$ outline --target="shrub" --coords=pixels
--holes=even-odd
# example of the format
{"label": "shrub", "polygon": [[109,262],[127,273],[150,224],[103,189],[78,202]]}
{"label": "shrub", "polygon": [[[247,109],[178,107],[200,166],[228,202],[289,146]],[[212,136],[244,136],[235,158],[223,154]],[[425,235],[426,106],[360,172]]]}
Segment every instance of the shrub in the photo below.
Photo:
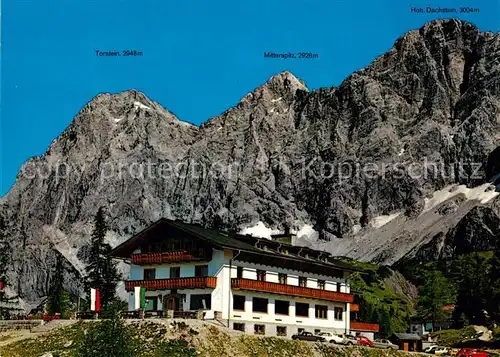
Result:
{"label": "shrub", "polygon": [[76,356],[81,357],[135,357],[136,341],[129,330],[125,325],[123,320],[119,319],[118,315],[115,311],[111,319],[90,323],[90,328],[86,331],[80,346],[78,346]]}
{"label": "shrub", "polygon": [[161,341],[156,350],[155,356],[182,357],[192,356],[196,355],[196,351],[192,348],[190,348],[188,342],[184,340],[169,340],[165,341]]}

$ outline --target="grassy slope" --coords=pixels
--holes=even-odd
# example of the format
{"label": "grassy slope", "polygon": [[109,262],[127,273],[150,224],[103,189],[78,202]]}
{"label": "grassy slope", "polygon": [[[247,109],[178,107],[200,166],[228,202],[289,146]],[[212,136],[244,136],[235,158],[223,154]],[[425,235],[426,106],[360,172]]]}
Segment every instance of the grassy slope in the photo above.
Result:
{"label": "grassy slope", "polygon": [[[361,357],[409,356],[405,353],[360,347],[354,348],[346,348],[278,338],[252,336],[225,330],[210,324],[203,324],[198,322],[196,326],[181,324],[173,327],[159,322],[135,322],[129,325],[139,342],[137,353],[137,357],[186,356],[169,347],[176,344],[170,341],[187,340],[189,345],[195,347],[198,356],[217,357],[231,357],[235,356],[246,357]],[[75,349],[81,341],[85,329],[89,327],[88,323],[78,323],[70,327],[60,328],[38,338],[14,343],[3,347],[1,353],[1,357],[36,357],[48,352],[53,353],[54,357],[61,356],[76,356]]]}
{"label": "grassy slope", "polygon": [[[408,328],[408,318],[415,313],[415,300],[404,291],[407,283],[403,276],[399,273],[385,266],[381,266],[374,264],[361,262],[353,260],[347,258],[343,258],[344,261],[363,271],[363,273],[354,273],[350,279],[352,291],[359,292],[366,307],[370,306],[372,311],[379,311],[375,313],[368,311],[361,311],[361,318],[367,321],[381,324],[381,329],[388,334],[395,332],[405,332]],[[384,321],[383,310],[387,311]]]}

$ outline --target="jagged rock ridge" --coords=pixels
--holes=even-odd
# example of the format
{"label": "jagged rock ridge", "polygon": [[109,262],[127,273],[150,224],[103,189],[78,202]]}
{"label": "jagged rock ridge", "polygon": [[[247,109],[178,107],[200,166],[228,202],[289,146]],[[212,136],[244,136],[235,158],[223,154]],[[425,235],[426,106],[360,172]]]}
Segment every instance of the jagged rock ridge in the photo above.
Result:
{"label": "jagged rock ridge", "polygon": [[[37,302],[46,294],[51,274],[50,262],[58,250],[81,273],[83,266],[78,254],[88,241],[94,215],[99,206],[107,207],[110,228],[109,239],[114,245],[161,216],[230,229],[241,229],[260,222],[273,229],[281,229],[286,222],[297,230],[306,227],[315,234],[303,238],[309,244],[318,244],[312,236],[328,241],[319,245],[335,253],[391,264],[429,242],[441,229],[445,235],[474,207],[488,202],[475,196],[438,211],[429,210],[428,201],[432,193],[455,184],[465,184],[471,187],[488,181],[497,172],[498,140],[500,132],[500,35],[481,31],[471,24],[457,20],[438,20],[400,37],[390,50],[367,67],[349,76],[340,86],[309,91],[302,82],[288,72],[282,72],[246,96],[233,108],[197,127],[185,123],[141,93],[135,91],[97,96],[82,109],[62,135],[55,140],[44,155],[30,159],[22,168],[14,186],[0,202],[0,211],[7,219],[15,251],[11,276],[22,297],[29,302]],[[440,162],[446,175],[434,175],[434,169],[428,168],[415,175],[394,164]],[[377,172],[369,177],[358,169],[377,164]],[[481,164],[479,171],[474,173],[472,162]],[[487,199],[494,200],[497,194],[493,191]],[[439,224],[438,216],[448,224]]]}

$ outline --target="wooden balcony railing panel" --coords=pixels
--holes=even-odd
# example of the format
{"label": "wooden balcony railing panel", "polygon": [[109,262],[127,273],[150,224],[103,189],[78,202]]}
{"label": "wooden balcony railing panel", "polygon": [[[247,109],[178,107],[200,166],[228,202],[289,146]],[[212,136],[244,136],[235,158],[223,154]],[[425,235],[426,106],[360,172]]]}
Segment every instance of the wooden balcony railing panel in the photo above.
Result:
{"label": "wooden balcony railing panel", "polygon": [[192,319],[196,319],[198,314],[197,311],[174,311],[173,313],[173,317],[175,318]]}
{"label": "wooden balcony railing panel", "polygon": [[160,290],[200,288],[215,288],[217,284],[217,277],[188,277],[184,278],[157,279],[153,280],[129,280],[125,282],[125,287],[127,291],[131,291],[137,286],[144,287],[149,290]]}
{"label": "wooden balcony railing panel", "polygon": [[201,251],[197,253],[184,250],[180,250],[178,251],[174,251],[158,253],[145,253],[133,254],[131,257],[131,262],[134,264],[151,264],[167,262],[188,261],[199,261],[210,260],[206,251]]}
{"label": "wooden balcony railing panel", "polygon": [[350,303],[350,311],[353,312],[358,312],[360,307],[359,308],[359,304],[352,303],[351,305]]}
{"label": "wooden balcony railing panel", "polygon": [[233,289],[238,290],[238,289],[265,292],[277,294],[297,296],[321,300],[351,303],[353,302],[353,295],[351,294],[331,291],[311,288],[288,285],[270,282],[247,279],[241,279],[233,278],[231,283]]}
{"label": "wooden balcony railing panel", "polygon": [[351,330],[362,331],[379,332],[379,324],[362,322],[356,321],[350,321],[350,328]]}

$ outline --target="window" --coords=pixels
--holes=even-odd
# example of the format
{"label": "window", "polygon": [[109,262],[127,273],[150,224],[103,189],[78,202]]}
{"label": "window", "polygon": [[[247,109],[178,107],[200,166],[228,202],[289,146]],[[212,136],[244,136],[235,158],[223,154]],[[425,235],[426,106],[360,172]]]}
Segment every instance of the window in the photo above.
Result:
{"label": "window", "polygon": [[144,280],[155,280],[156,278],[156,269],[144,269]]}
{"label": "window", "polygon": [[254,325],[254,334],[259,335],[265,335],[265,325],[256,325],[258,324]]}
{"label": "window", "polygon": [[323,305],[315,305],[315,317],[318,319],[327,319],[327,317],[328,307]]}
{"label": "window", "polygon": [[275,301],[275,314],[288,315],[289,315],[289,307],[290,303],[288,301],[276,300]]}
{"label": "window", "polygon": [[195,276],[198,277],[204,277],[208,276],[208,265],[198,265],[196,266],[195,267]]}
{"label": "window", "polygon": [[301,303],[297,302],[296,305],[296,316],[307,317],[309,316],[309,304],[305,303]]}
{"label": "window", "polygon": [[243,277],[243,267],[237,267],[237,277],[238,279],[242,279]]}
{"label": "window", "polygon": [[318,289],[323,290],[325,290],[325,280],[318,280],[317,283]]}
{"label": "window", "polygon": [[302,287],[307,287],[307,277],[299,277],[299,286]]}
{"label": "window", "polygon": [[233,323],[233,330],[235,330],[245,332],[245,324],[243,323]]}
{"label": "window", "polygon": [[253,300],[253,312],[257,312],[266,313],[268,312],[268,299],[254,297]]}
{"label": "window", "polygon": [[287,274],[281,273],[278,274],[279,283],[282,284],[287,284]]}
{"label": "window", "polygon": [[284,326],[277,326],[276,332],[277,330],[277,336],[285,336],[287,335],[286,331],[286,327]]}
{"label": "window", "polygon": [[257,270],[257,280],[260,281],[265,281],[266,273],[264,270]]}
{"label": "window", "polygon": [[197,294],[195,295],[191,295],[190,298],[190,310],[210,310],[211,308],[211,294]]}
{"label": "window", "polygon": [[238,295],[234,295],[233,298],[233,310],[239,310],[244,311],[245,309],[245,296]]}
{"label": "window", "polygon": [[334,310],[334,319],[336,320],[343,321],[343,308],[339,307],[335,307]]}
{"label": "window", "polygon": [[339,292],[341,291],[341,284],[342,283],[338,282],[336,284],[336,291]]}
{"label": "window", "polygon": [[298,334],[300,334],[306,330],[303,328],[298,328]]}
{"label": "window", "polygon": [[170,273],[169,277],[172,278],[179,278],[180,276],[180,267],[170,267]]}
{"label": "window", "polygon": [[314,332],[315,335],[317,335],[322,331],[319,329],[315,329]]}

